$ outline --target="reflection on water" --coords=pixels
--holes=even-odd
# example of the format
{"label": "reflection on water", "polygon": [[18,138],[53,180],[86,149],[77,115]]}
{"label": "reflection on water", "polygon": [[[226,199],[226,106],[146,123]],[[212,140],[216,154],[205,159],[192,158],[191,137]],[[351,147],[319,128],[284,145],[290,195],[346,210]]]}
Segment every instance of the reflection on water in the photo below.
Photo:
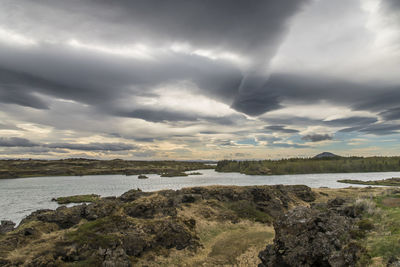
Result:
{"label": "reflection on water", "polygon": [[183,187],[214,185],[261,185],[284,184],[303,184],[313,187],[320,187],[324,186],[334,188],[347,187],[348,185],[335,182],[339,179],[375,180],[396,177],[400,177],[400,172],[368,173],[321,174],[289,175],[261,176],[249,176],[237,173],[218,173],[213,170],[200,170],[203,175],[198,175],[183,177],[161,177],[155,174],[148,174],[149,179],[137,179],[137,176],[110,175],[92,176],[81,176],[41,177],[34,178],[6,179],[0,180],[0,219],[8,219],[18,223],[25,216],[38,209],[42,209],[46,208],[53,209],[57,208],[58,204],[50,200],[55,197],[82,194],[98,194],[102,196],[117,196],[131,189],[139,188],[144,191],[152,191],[164,189],[179,189]]}

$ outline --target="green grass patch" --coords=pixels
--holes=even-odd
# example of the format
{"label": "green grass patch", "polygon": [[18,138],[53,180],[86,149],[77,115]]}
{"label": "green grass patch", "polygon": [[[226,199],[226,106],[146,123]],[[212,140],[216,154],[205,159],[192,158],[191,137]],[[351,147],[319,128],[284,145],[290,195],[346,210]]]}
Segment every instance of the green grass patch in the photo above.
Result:
{"label": "green grass patch", "polygon": [[[392,205],[386,200],[399,199],[400,195],[390,195],[386,196],[381,196],[374,198],[377,205],[381,210],[380,214],[370,215],[368,219],[370,223],[373,223],[374,229],[366,234],[365,244],[367,248],[368,253],[371,258],[378,257],[383,258],[385,262],[394,257],[395,258],[399,257],[400,253],[400,207]],[[371,226],[367,223],[360,221],[359,228],[366,227],[370,228]]]}
{"label": "green grass patch", "polygon": [[98,260],[98,259],[94,257],[91,257],[87,259],[86,260],[74,262],[68,263],[63,263],[62,267],[94,267],[101,266],[102,262]]}
{"label": "green grass patch", "polygon": [[87,222],[81,225],[77,230],[70,232],[66,233],[65,238],[70,241],[75,242],[81,245],[85,245],[86,244],[94,248],[101,248],[111,247],[119,239],[116,235],[111,233],[107,233],[107,229],[113,229],[115,225],[122,218],[118,216],[109,216],[93,221]]}
{"label": "green grass patch", "polygon": [[59,204],[79,203],[88,202],[94,202],[100,199],[100,196],[95,194],[89,194],[85,195],[78,195],[63,197],[59,197],[52,200],[55,201]]}
{"label": "green grass patch", "polygon": [[238,217],[242,219],[246,219],[257,222],[264,223],[271,223],[272,219],[270,215],[257,209],[256,205],[253,203],[245,200],[241,200],[241,201],[230,202],[225,204],[225,207],[233,211]]}

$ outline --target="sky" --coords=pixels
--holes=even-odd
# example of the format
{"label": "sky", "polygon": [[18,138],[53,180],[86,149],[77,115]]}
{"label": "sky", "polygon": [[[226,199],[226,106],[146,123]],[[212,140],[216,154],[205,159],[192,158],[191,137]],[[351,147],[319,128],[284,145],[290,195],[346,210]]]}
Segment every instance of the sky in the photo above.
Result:
{"label": "sky", "polygon": [[0,158],[38,158],[49,159],[79,157],[106,159],[170,160],[271,159],[312,156],[324,150],[345,156],[400,155],[400,0],[394,0],[167,0],[35,0],[0,0]]}

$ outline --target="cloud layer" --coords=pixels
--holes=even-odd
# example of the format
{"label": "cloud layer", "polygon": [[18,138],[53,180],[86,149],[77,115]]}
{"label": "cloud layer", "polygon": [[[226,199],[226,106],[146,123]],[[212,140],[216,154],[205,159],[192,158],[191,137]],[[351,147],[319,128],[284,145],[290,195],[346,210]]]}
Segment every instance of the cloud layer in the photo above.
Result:
{"label": "cloud layer", "polygon": [[[58,157],[73,156],[143,158],[215,159],[227,157],[261,158],[311,155],[320,150],[338,149],[337,153],[364,153],[391,154],[395,146],[387,150],[387,139],[394,144],[399,140],[400,105],[400,70],[399,23],[400,5],[395,0],[339,0],[334,3],[328,0],[234,1],[157,0],[111,1],[18,1],[4,0],[0,12],[0,154],[5,157],[24,156]],[[361,142],[355,149],[353,140],[362,138],[371,142]]]}

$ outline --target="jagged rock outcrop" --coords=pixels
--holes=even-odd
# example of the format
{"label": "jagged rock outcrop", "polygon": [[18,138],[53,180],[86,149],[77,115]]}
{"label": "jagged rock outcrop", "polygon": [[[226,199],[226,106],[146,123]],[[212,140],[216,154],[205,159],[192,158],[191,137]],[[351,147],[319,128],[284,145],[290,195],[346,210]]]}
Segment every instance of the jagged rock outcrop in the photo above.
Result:
{"label": "jagged rock outcrop", "polygon": [[304,267],[319,266],[355,266],[362,250],[358,244],[352,241],[352,231],[357,230],[353,219],[355,214],[354,209],[351,205],[344,205],[346,200],[340,199],[335,199],[327,204],[319,205],[313,208],[303,207],[297,207],[285,214],[279,217],[274,223],[275,232],[276,234],[273,245],[268,245],[264,251],[260,252],[259,257],[262,261],[259,267],[300,266]]}
{"label": "jagged rock outcrop", "polygon": [[[198,216],[218,222],[236,223],[243,219],[267,223],[286,211],[291,207],[313,201],[315,196],[311,189],[305,186],[250,186],[246,187],[226,186],[197,187],[178,190],[165,190],[157,192],[143,192],[139,190],[130,190],[117,198],[113,197],[102,198],[92,204],[83,204],[68,208],[63,206],[55,210],[40,210],[33,213],[23,220],[15,230],[3,236],[0,245],[0,263],[5,266],[25,265],[30,266],[62,266],[66,264],[79,264],[83,266],[119,266],[123,267],[130,266],[135,259],[151,254],[166,253],[172,249],[180,250],[185,249],[193,253],[201,246],[196,228],[197,224],[196,219],[192,216]],[[195,204],[204,207],[196,210],[197,214],[190,214],[179,213]],[[16,249],[30,256],[28,257],[13,258],[8,256]],[[39,244],[47,244],[42,247],[35,245],[38,251],[30,249],[32,243]]]}

